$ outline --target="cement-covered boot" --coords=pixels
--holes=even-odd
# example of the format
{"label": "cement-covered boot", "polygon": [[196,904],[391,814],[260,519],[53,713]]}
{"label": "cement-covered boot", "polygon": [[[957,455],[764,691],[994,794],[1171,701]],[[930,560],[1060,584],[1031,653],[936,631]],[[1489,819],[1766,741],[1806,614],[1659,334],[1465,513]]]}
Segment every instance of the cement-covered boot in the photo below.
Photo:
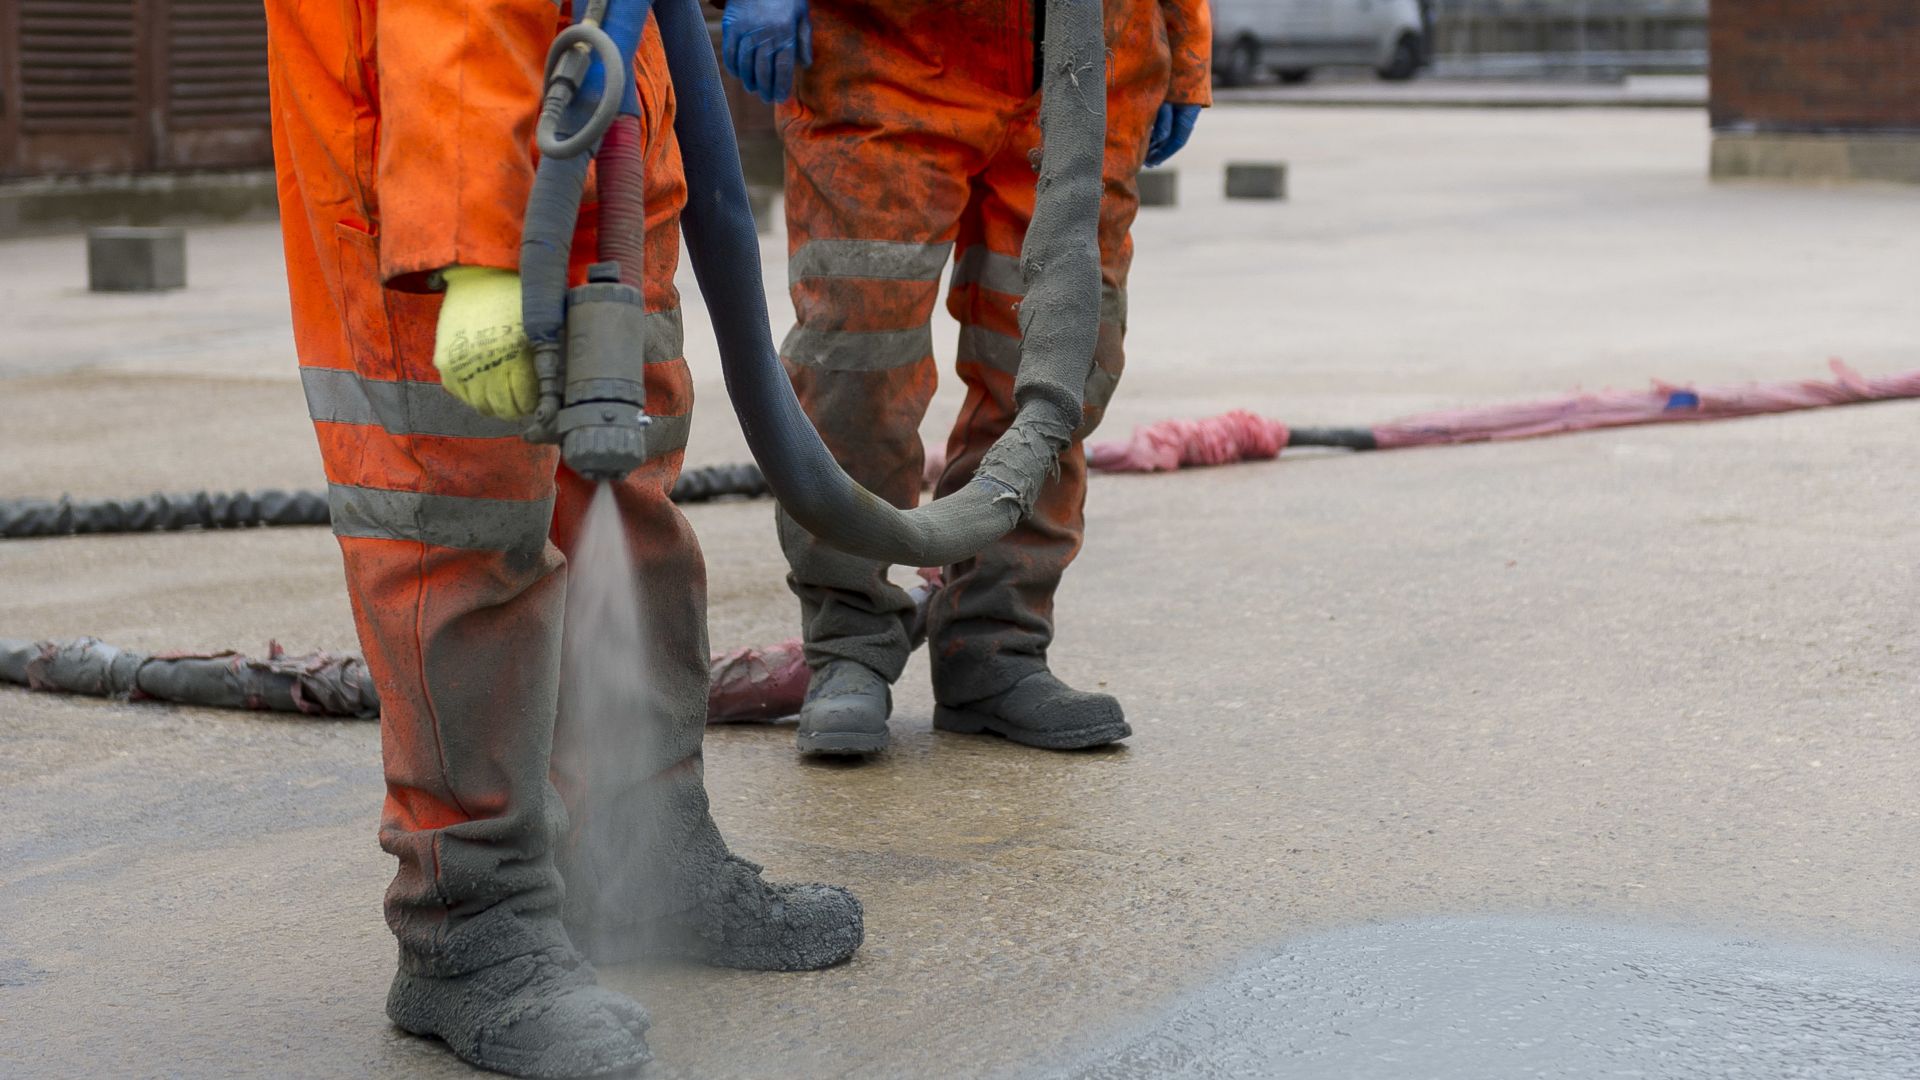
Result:
{"label": "cement-covered boot", "polygon": [[571,948],[551,947],[457,975],[431,975],[404,961],[390,988],[386,1011],[394,1024],[411,1033],[443,1039],[456,1055],[471,1065],[519,1077],[540,1078],[594,1077],[635,1069],[652,1058],[644,1037],[650,1022],[645,1009],[631,999],[597,985],[592,969]]}
{"label": "cement-covered boot", "polygon": [[[597,965],[666,955],[748,970],[803,970],[829,966],[849,958],[863,941],[862,907],[847,891],[826,885],[768,883],[756,865],[732,855],[710,812],[703,757],[709,683],[703,569],[688,525],[666,497],[677,457],[642,468],[614,490],[632,559],[591,557],[619,542],[590,529],[575,548],[567,613],[568,656],[552,755],[554,785],[567,807],[567,831],[558,853],[565,888],[562,915],[570,941]],[[626,574],[589,574],[596,567]]]}
{"label": "cement-covered boot", "polygon": [[1043,668],[1028,675],[1003,693],[962,705],[936,704],[933,725],[937,730],[969,734],[990,732],[1025,745],[1056,750],[1084,749],[1108,744],[1132,735],[1119,703],[1112,695],[1074,690]]}
{"label": "cement-covered boot", "polygon": [[859,900],[844,888],[822,884],[771,883],[763,879],[761,866],[731,853],[708,877],[701,903],[689,911],[666,917],[655,931],[654,955],[674,955],[719,967],[750,970],[795,971],[824,969],[849,959],[862,944],[864,933],[863,910]]}
{"label": "cement-covered boot", "polygon": [[889,684],[881,675],[853,660],[834,660],[813,672],[799,717],[797,745],[799,752],[838,755],[868,755],[886,749],[889,737],[887,722],[892,704]]}
{"label": "cement-covered boot", "polygon": [[864,941],[863,905],[846,889],[833,885],[768,882],[759,865],[704,842],[698,859],[704,870],[696,874],[678,873],[686,902],[674,904],[679,910],[629,920],[577,918],[570,921],[570,931],[583,950],[599,963],[614,964],[672,958],[743,970],[798,971],[826,968],[850,959]]}

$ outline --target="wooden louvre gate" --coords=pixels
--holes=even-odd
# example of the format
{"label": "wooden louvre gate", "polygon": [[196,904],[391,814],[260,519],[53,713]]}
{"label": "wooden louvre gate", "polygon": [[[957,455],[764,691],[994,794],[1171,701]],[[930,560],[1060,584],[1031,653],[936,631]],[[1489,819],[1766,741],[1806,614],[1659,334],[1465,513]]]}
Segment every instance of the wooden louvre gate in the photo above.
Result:
{"label": "wooden louvre gate", "polygon": [[266,65],[266,28],[262,0],[0,0],[0,175],[14,177],[264,166],[270,162]]}

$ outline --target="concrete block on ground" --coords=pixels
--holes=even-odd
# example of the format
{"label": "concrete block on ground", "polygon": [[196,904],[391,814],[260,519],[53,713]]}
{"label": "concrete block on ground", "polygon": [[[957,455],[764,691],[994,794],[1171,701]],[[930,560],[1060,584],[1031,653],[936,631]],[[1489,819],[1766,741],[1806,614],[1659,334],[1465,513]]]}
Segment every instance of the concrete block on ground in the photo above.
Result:
{"label": "concrete block on ground", "polygon": [[1286,198],[1286,185],[1287,165],[1283,162],[1234,162],[1226,165],[1225,182],[1225,196],[1230,199],[1282,200]]}
{"label": "concrete block on ground", "polygon": [[1140,205],[1144,207],[1171,207],[1177,205],[1178,170],[1165,168],[1143,169],[1137,176]]}
{"label": "concrete block on ground", "polygon": [[88,230],[88,288],[94,292],[142,292],[185,288],[186,283],[185,234],[183,229],[172,227],[107,227]]}

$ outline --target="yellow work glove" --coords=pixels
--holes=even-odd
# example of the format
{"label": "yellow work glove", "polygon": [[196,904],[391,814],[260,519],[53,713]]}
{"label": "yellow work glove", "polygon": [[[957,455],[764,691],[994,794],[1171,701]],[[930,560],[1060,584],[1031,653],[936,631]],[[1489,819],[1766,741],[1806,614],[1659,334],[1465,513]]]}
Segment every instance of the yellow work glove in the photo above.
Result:
{"label": "yellow work glove", "polygon": [[433,361],[445,389],[483,415],[506,420],[518,420],[535,410],[538,400],[538,385],[531,349],[523,328],[520,277],[514,272],[489,268],[455,266],[444,270],[445,292],[437,327]]}

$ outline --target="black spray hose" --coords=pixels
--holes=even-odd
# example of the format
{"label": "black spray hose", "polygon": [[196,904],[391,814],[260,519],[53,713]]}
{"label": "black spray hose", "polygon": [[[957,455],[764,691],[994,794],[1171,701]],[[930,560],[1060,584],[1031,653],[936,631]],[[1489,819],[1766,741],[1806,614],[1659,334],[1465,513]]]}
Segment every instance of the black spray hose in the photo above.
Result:
{"label": "black spray hose", "polygon": [[523,320],[529,340],[536,346],[559,344],[563,330],[572,241],[592,157],[583,154],[566,158],[543,157],[538,165],[523,226],[520,271],[522,278]]}
{"label": "black spray hose", "polygon": [[1030,509],[1078,425],[1097,334],[1100,283],[1097,232],[1105,138],[1105,50],[1102,7],[1098,0],[1047,0],[1041,123],[1045,138],[1035,216],[1023,248],[1022,361],[1015,389],[1018,415],[965,488],[913,511],[902,511],[852,481],[836,463],[801,409],[771,340],[755,229],[711,39],[697,0],[662,0],[654,7],[679,105],[675,124],[690,190],[683,218],[687,249],[716,330],[727,387],[751,451],[776,498],[798,523],[825,542],[857,555],[910,566],[941,566],[966,559],[1009,531]]}

